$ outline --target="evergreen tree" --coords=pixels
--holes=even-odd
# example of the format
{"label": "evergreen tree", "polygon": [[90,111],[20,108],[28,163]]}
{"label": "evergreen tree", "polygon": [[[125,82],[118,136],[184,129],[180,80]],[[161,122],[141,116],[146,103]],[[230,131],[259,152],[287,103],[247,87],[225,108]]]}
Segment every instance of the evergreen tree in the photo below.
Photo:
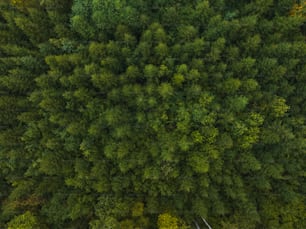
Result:
{"label": "evergreen tree", "polygon": [[306,85],[305,4],[289,0],[273,1],[214,1],[202,0],[198,1],[90,0],[83,1],[35,0],[0,1],[0,180],[1,196],[0,228],[189,228],[209,223],[214,228],[305,228],[305,149]]}

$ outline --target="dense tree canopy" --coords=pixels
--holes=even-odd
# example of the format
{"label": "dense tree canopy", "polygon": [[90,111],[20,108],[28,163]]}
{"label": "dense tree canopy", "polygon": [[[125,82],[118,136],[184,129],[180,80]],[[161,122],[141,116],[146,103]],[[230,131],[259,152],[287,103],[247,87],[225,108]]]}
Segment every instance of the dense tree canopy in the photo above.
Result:
{"label": "dense tree canopy", "polygon": [[50,228],[54,229],[71,228],[118,228],[129,229],[136,228],[185,229],[204,224],[205,219],[213,228],[239,228],[248,229],[271,228],[306,228],[305,184],[306,122],[306,2],[287,0],[226,1],[192,0],[188,1],[160,0],[10,0],[1,0],[0,8],[0,228],[19,229]]}

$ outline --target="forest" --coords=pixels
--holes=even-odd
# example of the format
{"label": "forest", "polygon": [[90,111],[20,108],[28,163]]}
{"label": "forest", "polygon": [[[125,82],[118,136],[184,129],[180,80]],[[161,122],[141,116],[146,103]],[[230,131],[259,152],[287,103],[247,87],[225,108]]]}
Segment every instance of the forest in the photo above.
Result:
{"label": "forest", "polygon": [[0,0],[0,228],[7,229],[251,229],[306,229],[306,1],[284,0]]}

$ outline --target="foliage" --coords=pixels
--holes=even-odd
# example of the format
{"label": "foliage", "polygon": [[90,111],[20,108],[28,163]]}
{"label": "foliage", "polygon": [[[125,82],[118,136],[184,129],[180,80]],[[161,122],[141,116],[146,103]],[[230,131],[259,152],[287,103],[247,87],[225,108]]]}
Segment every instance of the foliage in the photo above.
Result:
{"label": "foliage", "polygon": [[37,219],[34,215],[30,214],[32,213],[28,211],[23,214],[15,217],[8,223],[8,229],[37,229],[42,228]]}
{"label": "foliage", "polygon": [[164,213],[158,216],[158,228],[161,229],[186,229],[188,228],[181,220],[176,217],[171,215],[172,214],[166,213]]}
{"label": "foliage", "polygon": [[0,200],[0,228],[158,228],[189,228],[206,219],[213,228],[305,228],[305,152],[306,82],[305,3],[288,0],[229,1],[217,0],[182,1],[106,0],[43,0],[2,0],[0,4]]}

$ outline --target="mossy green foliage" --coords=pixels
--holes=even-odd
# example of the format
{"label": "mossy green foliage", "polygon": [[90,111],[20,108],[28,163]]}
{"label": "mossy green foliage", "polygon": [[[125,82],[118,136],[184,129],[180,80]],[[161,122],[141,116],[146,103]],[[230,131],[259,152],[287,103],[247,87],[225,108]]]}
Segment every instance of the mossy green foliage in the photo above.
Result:
{"label": "mossy green foliage", "polygon": [[39,228],[171,228],[180,228],[202,222],[202,216],[215,228],[305,228],[305,166],[306,68],[305,17],[301,16],[302,9],[292,14],[296,7],[291,0],[273,1],[207,1],[82,0],[66,1],[53,0],[35,1],[0,1],[0,204],[0,228],[32,224]]}
{"label": "mossy green foliage", "polygon": [[158,228],[161,229],[187,229],[191,227],[186,226],[184,222],[178,218],[168,213],[162,213],[164,214],[160,214],[158,218]]}
{"label": "mossy green foliage", "polygon": [[31,212],[27,211],[24,214],[16,216],[9,222],[7,226],[8,229],[39,229],[46,228],[46,227],[39,223],[39,221],[36,216],[34,216]]}

